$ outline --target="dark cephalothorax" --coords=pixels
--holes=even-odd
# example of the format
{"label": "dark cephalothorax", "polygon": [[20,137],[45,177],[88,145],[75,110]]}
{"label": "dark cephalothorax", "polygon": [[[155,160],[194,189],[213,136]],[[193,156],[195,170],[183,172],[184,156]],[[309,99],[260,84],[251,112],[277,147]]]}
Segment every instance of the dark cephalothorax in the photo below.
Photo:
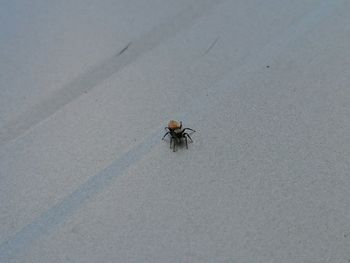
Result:
{"label": "dark cephalothorax", "polygon": [[189,130],[193,132],[195,132],[196,131],[190,128],[182,128],[182,122],[178,123],[177,121],[171,120],[166,128],[165,126],[165,128],[167,131],[163,137],[162,139],[165,140],[163,139],[167,136],[166,135],[170,134],[171,138],[170,139],[170,147],[171,149],[173,144],[173,150],[175,153],[176,149],[176,144],[180,144],[184,139],[186,146],[187,150],[188,149],[188,145],[187,138],[191,141],[189,142],[193,142],[191,137],[190,136],[187,132],[184,131]]}

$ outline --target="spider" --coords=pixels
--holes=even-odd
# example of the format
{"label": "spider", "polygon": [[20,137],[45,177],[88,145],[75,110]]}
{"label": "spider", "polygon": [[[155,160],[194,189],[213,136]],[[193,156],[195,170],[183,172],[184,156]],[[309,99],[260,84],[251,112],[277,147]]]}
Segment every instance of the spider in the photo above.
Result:
{"label": "spider", "polygon": [[193,142],[191,137],[190,136],[187,132],[184,131],[189,130],[193,132],[195,132],[196,131],[190,128],[186,128],[182,129],[182,122],[178,123],[177,121],[171,120],[165,128],[166,129],[168,130],[163,137],[162,139],[163,141],[166,136],[166,135],[170,134],[171,137],[170,142],[170,148],[172,148],[172,141],[173,143],[173,150],[175,153],[176,149],[176,143],[180,144],[182,141],[183,138],[185,140],[186,148],[187,149],[188,149],[188,145],[187,138],[190,139],[191,142]]}

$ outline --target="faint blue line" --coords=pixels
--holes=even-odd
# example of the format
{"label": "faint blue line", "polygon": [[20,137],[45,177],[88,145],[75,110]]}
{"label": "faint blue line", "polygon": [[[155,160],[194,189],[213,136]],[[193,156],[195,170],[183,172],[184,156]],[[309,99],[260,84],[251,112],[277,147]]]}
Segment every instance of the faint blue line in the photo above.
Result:
{"label": "faint blue line", "polygon": [[158,128],[157,131],[148,136],[144,141],[124,154],[118,159],[99,173],[95,175],[68,196],[48,210],[43,213],[37,218],[18,232],[11,238],[0,245],[0,262],[7,262],[19,252],[21,252],[32,242],[49,231],[51,229],[61,223],[70,215],[74,212],[88,199],[99,193],[107,186],[111,183],[111,181],[121,174],[133,164],[139,160],[157,144],[160,142],[160,133]]}
{"label": "faint blue line", "polygon": [[[75,191],[60,202],[42,214],[36,219],[21,230],[14,236],[0,245],[0,262],[8,262],[17,252],[22,251],[32,242],[47,232],[55,226],[62,223],[66,218],[80,207],[86,200],[100,192],[117,176],[121,174],[134,163],[141,159],[143,155],[150,151],[159,141],[160,135],[158,130],[148,137],[140,144],[123,155],[117,160],[105,169],[88,180]],[[327,1],[323,1],[318,8],[307,15],[300,20],[288,30],[278,39],[274,45],[267,46],[261,53],[260,57],[251,57],[252,61],[245,61],[246,68],[250,68],[258,61],[263,61],[267,59],[266,53],[272,56],[278,50],[282,49],[300,36],[306,33],[315,25],[330,14],[342,1],[337,2]],[[207,107],[202,100],[196,99],[191,108],[197,111]],[[188,118],[188,114],[184,113],[181,116],[184,123]]]}

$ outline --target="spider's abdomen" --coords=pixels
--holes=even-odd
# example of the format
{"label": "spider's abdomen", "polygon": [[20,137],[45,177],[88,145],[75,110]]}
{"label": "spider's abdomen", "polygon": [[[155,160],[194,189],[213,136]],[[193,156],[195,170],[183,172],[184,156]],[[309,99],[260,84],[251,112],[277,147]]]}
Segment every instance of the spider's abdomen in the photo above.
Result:
{"label": "spider's abdomen", "polygon": [[175,130],[180,128],[181,127],[181,123],[180,125],[177,121],[174,120],[171,120],[170,122],[169,120],[168,127],[170,130]]}

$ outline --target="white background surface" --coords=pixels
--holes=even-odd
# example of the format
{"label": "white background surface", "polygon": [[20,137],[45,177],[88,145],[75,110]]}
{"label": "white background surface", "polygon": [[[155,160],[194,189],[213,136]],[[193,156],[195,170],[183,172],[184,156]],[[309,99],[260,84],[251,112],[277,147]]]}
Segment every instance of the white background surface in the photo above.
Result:
{"label": "white background surface", "polygon": [[[350,92],[349,88],[350,30],[349,2],[340,0],[328,1],[317,0],[301,1],[274,0],[170,1],[30,1],[2,1],[0,14],[0,262],[343,262],[350,263],[350,188],[349,171],[350,149]],[[192,135],[194,143],[173,153],[166,142],[161,141],[165,126],[170,119],[178,119],[198,132]]]}

